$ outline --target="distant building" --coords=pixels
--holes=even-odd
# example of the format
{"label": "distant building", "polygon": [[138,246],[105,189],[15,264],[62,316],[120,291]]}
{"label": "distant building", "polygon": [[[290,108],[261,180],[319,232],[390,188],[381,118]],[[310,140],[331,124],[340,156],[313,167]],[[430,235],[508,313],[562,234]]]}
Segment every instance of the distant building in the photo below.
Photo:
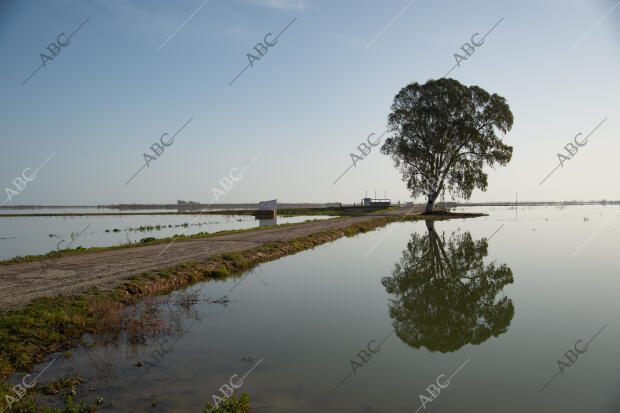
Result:
{"label": "distant building", "polygon": [[273,200],[259,202],[259,210],[277,210],[277,199],[273,199]]}
{"label": "distant building", "polygon": [[177,200],[177,205],[198,205],[199,203],[200,202],[189,201]]}
{"label": "distant building", "polygon": [[362,201],[361,205],[364,207],[383,208],[389,207],[391,203],[390,199],[374,199],[367,197],[368,198],[363,198]]}

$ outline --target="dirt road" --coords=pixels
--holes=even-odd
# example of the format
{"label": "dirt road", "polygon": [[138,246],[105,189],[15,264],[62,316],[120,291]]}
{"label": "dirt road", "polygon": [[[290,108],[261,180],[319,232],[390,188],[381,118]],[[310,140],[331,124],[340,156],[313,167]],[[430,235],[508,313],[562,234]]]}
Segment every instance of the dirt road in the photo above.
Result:
{"label": "dirt road", "polygon": [[[6,265],[0,265],[0,311],[22,307],[38,297],[46,296],[75,294],[93,287],[105,288],[113,288],[129,277],[145,272],[163,269],[178,265],[184,262],[204,260],[211,256],[254,248],[277,241],[284,241],[332,229],[344,228],[356,223],[367,221],[381,215],[372,216],[354,217],[312,222],[283,227],[222,235],[130,248],[87,253],[37,261]],[[389,211],[383,215],[401,215],[412,212],[408,207]]]}

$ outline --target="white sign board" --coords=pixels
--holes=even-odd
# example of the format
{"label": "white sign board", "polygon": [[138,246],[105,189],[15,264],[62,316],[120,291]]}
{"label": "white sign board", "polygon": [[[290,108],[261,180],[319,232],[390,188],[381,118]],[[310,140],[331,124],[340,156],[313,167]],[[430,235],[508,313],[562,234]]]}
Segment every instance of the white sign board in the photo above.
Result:
{"label": "white sign board", "polygon": [[274,200],[264,201],[259,202],[259,210],[277,210],[277,201],[275,198]]}

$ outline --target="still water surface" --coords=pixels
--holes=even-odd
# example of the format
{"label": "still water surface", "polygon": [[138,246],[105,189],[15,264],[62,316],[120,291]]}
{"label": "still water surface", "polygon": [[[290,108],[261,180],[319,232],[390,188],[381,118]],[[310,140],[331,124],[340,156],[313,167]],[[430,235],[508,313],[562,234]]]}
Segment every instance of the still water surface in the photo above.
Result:
{"label": "still water surface", "polygon": [[[154,411],[150,402],[158,400],[157,411],[198,412],[235,373],[234,382],[251,370],[238,392],[248,392],[253,407],[276,412],[558,412],[620,412],[620,362],[616,356],[620,337],[619,262],[617,258],[620,224],[617,207],[565,207],[535,207],[523,209],[487,208],[488,217],[452,221],[395,223],[379,230],[343,239],[262,265],[242,278],[200,283],[190,288],[200,296],[181,321],[186,333],[150,339],[147,345],[128,346],[125,337],[112,346],[96,345],[88,352],[79,347],[68,360],[58,359],[41,378],[45,381],[77,370],[97,392],[81,391],[80,396],[92,399],[100,395],[106,400],[100,411]],[[178,293],[160,298],[162,314],[174,307]],[[224,296],[231,300],[224,305],[207,302]],[[566,351],[579,348],[578,359]],[[136,367],[138,360],[151,366]]]}

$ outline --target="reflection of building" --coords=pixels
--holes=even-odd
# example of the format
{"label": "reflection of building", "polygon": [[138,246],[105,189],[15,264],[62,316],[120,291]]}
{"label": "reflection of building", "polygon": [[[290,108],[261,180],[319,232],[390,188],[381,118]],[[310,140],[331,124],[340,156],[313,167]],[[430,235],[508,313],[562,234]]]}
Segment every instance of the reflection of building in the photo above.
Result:
{"label": "reflection of building", "polygon": [[389,207],[390,205],[390,199],[374,199],[367,197],[362,199],[362,206],[365,207]]}
{"label": "reflection of building", "polygon": [[272,226],[277,225],[277,217],[273,219],[259,219],[259,227]]}

